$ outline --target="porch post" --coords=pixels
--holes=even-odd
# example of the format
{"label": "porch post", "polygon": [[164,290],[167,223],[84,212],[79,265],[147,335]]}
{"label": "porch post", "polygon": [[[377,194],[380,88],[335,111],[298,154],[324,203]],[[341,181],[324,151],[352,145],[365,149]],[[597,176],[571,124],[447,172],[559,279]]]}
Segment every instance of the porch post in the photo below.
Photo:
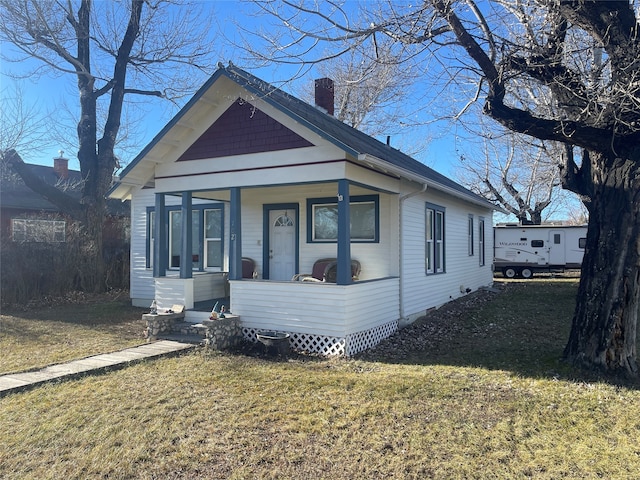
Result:
{"label": "porch post", "polygon": [[241,245],[242,241],[241,234],[241,190],[238,186],[230,189],[230,235],[229,258],[229,280],[236,280],[242,279],[242,250]]}
{"label": "porch post", "polygon": [[338,180],[338,227],[337,250],[337,279],[336,283],[339,285],[346,285],[352,283],[351,268],[350,237],[350,207],[349,182],[345,179]]}
{"label": "porch post", "polygon": [[164,193],[155,193],[155,219],[154,230],[153,269],[153,278],[166,276],[166,272],[168,265],[167,233],[165,195]]}
{"label": "porch post", "polygon": [[193,274],[192,273],[192,234],[193,230],[192,223],[192,194],[189,190],[188,192],[182,192],[181,217],[182,219],[181,226],[181,240],[182,238],[180,256],[180,279],[192,278]]}

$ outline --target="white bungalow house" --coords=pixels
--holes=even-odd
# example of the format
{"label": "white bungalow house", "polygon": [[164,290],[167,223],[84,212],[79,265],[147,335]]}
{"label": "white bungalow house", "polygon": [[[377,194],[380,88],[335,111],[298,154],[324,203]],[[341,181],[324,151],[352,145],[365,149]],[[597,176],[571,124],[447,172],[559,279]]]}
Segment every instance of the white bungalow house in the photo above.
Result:
{"label": "white bungalow house", "polygon": [[[133,305],[147,307],[155,299],[160,309],[185,304],[187,321],[197,322],[207,318],[214,302],[223,298],[232,313],[240,316],[243,335],[250,340],[261,330],[288,332],[293,348],[325,354],[351,355],[370,347],[433,308],[492,283],[492,204],[405,154],[333,118],[333,84],[328,78],[316,81],[316,107],[306,103],[231,65],[221,67],[139,155],[124,170],[109,197],[131,201],[131,296]],[[335,258],[335,275],[327,281],[294,281],[296,274],[311,273],[316,260]],[[253,259],[256,274],[242,277],[242,257]],[[352,277],[351,260],[358,260],[361,269],[357,277]]]}

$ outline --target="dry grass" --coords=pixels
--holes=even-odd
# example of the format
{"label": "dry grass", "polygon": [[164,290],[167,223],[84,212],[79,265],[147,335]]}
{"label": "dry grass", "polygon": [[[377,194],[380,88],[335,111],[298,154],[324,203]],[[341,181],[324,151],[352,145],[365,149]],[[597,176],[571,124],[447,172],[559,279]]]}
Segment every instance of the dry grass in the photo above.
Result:
{"label": "dry grass", "polygon": [[122,294],[119,298],[101,297],[86,299],[83,303],[67,302],[60,304],[43,304],[27,309],[4,310],[0,316],[0,374],[36,369],[49,365],[101,353],[106,353],[146,342],[142,331],[146,328],[141,318],[144,309],[131,307],[127,296]]}
{"label": "dry grass", "polygon": [[[640,468],[640,394],[635,387],[590,380],[558,362],[568,323],[575,283],[542,282],[514,283],[491,301],[477,306],[460,319],[447,316],[447,322],[456,324],[446,346],[415,351],[406,361],[375,359],[329,360],[295,357],[282,361],[247,355],[199,351],[179,357],[139,364],[120,371],[59,384],[53,384],[0,399],[0,423],[6,433],[0,437],[0,478],[138,478],[142,479],[195,478],[265,479],[490,478],[636,478]],[[542,303],[553,291],[556,296],[543,309],[525,300],[531,297]]]}

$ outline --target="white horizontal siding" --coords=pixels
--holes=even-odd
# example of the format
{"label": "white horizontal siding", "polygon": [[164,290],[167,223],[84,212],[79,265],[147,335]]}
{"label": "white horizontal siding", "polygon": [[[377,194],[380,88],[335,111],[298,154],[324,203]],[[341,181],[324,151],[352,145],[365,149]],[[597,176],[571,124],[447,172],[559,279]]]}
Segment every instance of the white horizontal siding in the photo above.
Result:
{"label": "white horizontal siding", "polygon": [[[155,297],[155,286],[152,268],[147,268],[146,250],[147,246],[147,207],[155,207],[155,200],[154,189],[141,189],[132,196],[131,207],[131,255],[130,266],[131,270],[130,287],[130,296],[138,306],[149,305]],[[181,196],[165,196],[165,202],[167,206],[181,205]],[[200,297],[207,298],[213,298],[211,292],[207,294],[205,290],[210,287],[204,284],[197,294],[196,302]],[[225,211],[225,232],[229,229],[228,207]],[[213,202],[194,198],[193,204],[211,203]],[[228,242],[225,242],[225,259],[228,252]],[[176,303],[184,304],[184,300],[170,304]],[[203,279],[201,281],[206,283],[208,281]]]}
{"label": "white horizontal siding", "polygon": [[[379,193],[380,219],[379,243],[355,243],[351,245],[351,256],[362,264],[361,281],[351,286],[305,284],[284,282],[235,282],[231,308],[251,327],[282,330],[339,337],[366,330],[399,318],[414,318],[429,309],[461,296],[466,288],[473,290],[492,283],[491,261],[493,249],[492,212],[430,189],[401,200],[402,195]],[[293,186],[246,188],[242,190],[242,255],[254,258],[260,279],[263,271],[263,217],[265,204],[297,204],[299,212],[298,225],[300,244],[299,252],[300,272],[309,274],[316,259],[337,256],[337,244],[307,243],[307,198],[335,197],[337,189],[336,182]],[[153,190],[142,190],[135,195],[132,204],[132,298],[154,299],[154,281],[151,270],[146,268],[146,207],[154,204]],[[445,245],[446,273],[435,275],[425,275],[425,202],[437,204],[445,208]],[[191,296],[196,300],[215,297],[219,284],[194,284],[192,293],[182,292],[177,295]],[[479,266],[478,245],[478,221],[481,216],[485,218],[485,266]],[[467,229],[469,213],[474,217],[474,256],[468,256]],[[228,255],[229,214],[225,208],[225,259]],[[164,289],[161,293],[167,302],[186,303]],[[350,195],[371,194],[369,190],[352,185]],[[180,198],[167,196],[167,205],[180,204]],[[372,279],[389,279],[384,281],[364,282]],[[400,261],[400,242],[402,242],[402,256]],[[413,193],[409,189],[402,194]]]}
{"label": "white horizontal siding", "polygon": [[350,286],[349,296],[346,302],[347,334],[365,331],[390,322],[398,320],[399,316],[399,278],[389,278],[388,279],[372,281]]}
{"label": "white horizontal siding", "polygon": [[[414,318],[430,308],[439,306],[451,300],[464,295],[467,288],[476,291],[479,287],[490,285],[493,280],[491,266],[493,238],[491,234],[492,212],[456,199],[433,190],[428,190],[423,194],[417,195],[404,201],[402,233],[403,254],[402,265],[403,317]],[[445,274],[425,275],[425,214],[426,202],[445,207]],[[485,266],[479,266],[478,245],[478,217],[485,217]],[[468,217],[470,213],[474,217],[474,255],[468,256]]]}
{"label": "white horizontal siding", "polygon": [[130,258],[130,297],[134,300],[134,304],[141,305],[149,305],[154,298],[154,282],[152,269],[146,269],[146,257],[147,217],[146,210],[148,206],[154,205],[155,199],[153,190],[149,189],[140,189],[132,196],[131,203],[131,235]]}
{"label": "white horizontal siding", "polygon": [[226,281],[224,273],[194,273],[194,301],[196,302],[218,298],[226,297],[225,286]]}
{"label": "white horizontal siding", "polygon": [[155,279],[155,298],[159,309],[167,309],[176,304],[184,305],[186,309],[191,309],[194,305],[194,279],[183,279],[174,276],[170,277],[159,277]]}
{"label": "white horizontal siding", "polygon": [[231,281],[231,311],[241,317],[243,327],[339,337],[371,328],[397,319],[398,311],[398,279],[387,279],[379,281],[361,282],[346,286],[320,283],[290,282]]}
{"label": "white horizontal siding", "polygon": [[183,305],[188,309],[193,308],[195,302],[225,297],[225,278],[222,273],[195,273],[193,277],[188,279],[180,279],[178,275],[174,274],[164,277],[155,278],[155,298],[159,308],[169,308],[175,304]]}
{"label": "white horizontal siding", "polygon": [[[300,242],[299,255],[299,273],[311,273],[314,262],[322,258],[333,258],[337,256],[337,243],[307,243],[307,199],[327,197],[335,197],[337,189],[336,184],[329,183],[287,187],[288,188],[264,188],[246,189],[242,191],[242,255],[255,260],[260,279],[264,268],[262,264],[263,252],[263,205],[268,204],[276,204],[293,203],[298,205],[299,209],[298,229]],[[398,275],[397,260],[398,256],[397,245],[398,224],[397,219],[397,199],[396,195],[379,194],[380,218],[380,241],[376,243],[352,243],[351,248],[351,256],[360,262],[362,267],[361,280],[381,278]],[[349,195],[371,194],[371,192],[353,186]]]}

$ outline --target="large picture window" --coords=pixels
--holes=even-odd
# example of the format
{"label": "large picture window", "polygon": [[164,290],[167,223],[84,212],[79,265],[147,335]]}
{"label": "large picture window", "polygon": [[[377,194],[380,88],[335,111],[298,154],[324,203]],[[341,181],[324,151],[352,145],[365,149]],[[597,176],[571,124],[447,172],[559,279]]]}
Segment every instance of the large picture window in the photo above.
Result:
{"label": "large picture window", "polygon": [[[352,242],[379,242],[379,195],[355,196],[350,198],[350,237]],[[338,235],[338,204],[335,197],[329,198],[311,199],[307,200],[307,236],[308,242],[336,242]]]}
{"label": "large picture window", "polygon": [[[194,205],[192,211],[192,268],[197,271],[206,269],[219,270],[223,269],[223,251],[224,247],[223,236],[223,204]],[[168,264],[170,269],[176,269],[180,267],[180,255],[182,243],[182,212],[179,206],[167,207],[168,221]],[[152,269],[153,263],[154,242],[156,214],[153,208],[149,208],[147,212],[147,267]]]}
{"label": "large picture window", "polygon": [[445,273],[445,208],[439,206],[427,203],[425,214],[425,269],[427,274]]}

